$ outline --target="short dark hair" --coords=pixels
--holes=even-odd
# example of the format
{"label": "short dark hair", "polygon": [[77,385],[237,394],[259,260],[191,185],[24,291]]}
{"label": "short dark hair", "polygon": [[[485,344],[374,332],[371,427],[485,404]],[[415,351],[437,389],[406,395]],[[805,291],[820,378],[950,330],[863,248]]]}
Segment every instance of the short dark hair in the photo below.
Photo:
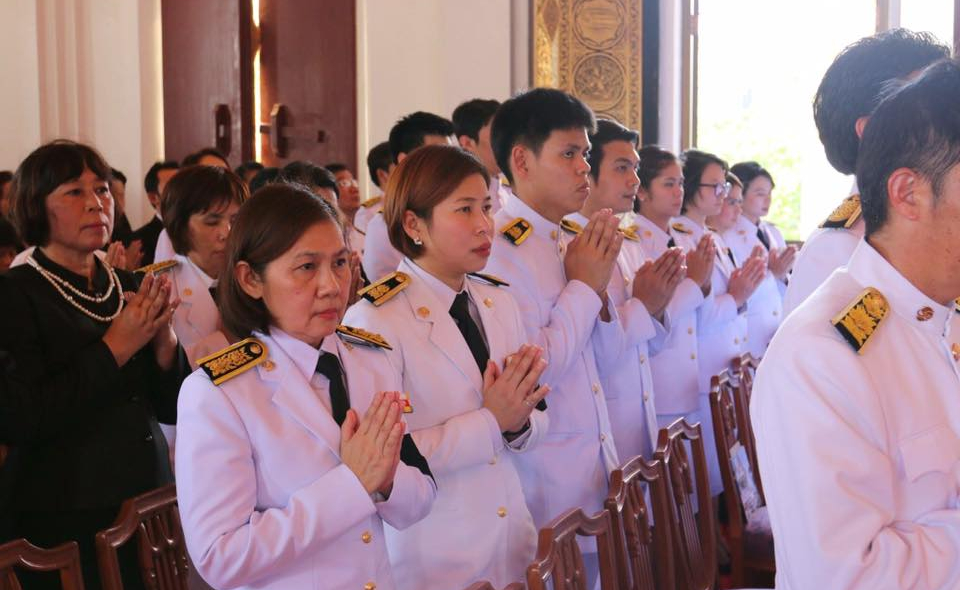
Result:
{"label": "short dark hair", "polygon": [[339,200],[339,189],[335,177],[330,171],[326,169],[306,161],[294,161],[286,165],[281,171],[281,175],[284,181],[288,182],[299,183],[311,189],[318,188],[328,188],[333,190]]}
{"label": "short dark hair", "polygon": [[175,253],[186,255],[192,247],[190,239],[189,220],[193,214],[206,212],[226,205],[231,202],[242,204],[249,196],[248,188],[241,178],[232,171],[218,167],[196,165],[182,168],[167,184],[162,195],[161,217]]}
{"label": "short dark hair", "polygon": [[328,163],[323,167],[335,175],[339,172],[345,171],[349,171],[349,169],[345,164],[338,162],[333,163]]}
{"label": "short dark hair", "polygon": [[238,177],[244,178],[245,174],[250,171],[260,171],[264,169],[264,165],[259,162],[255,161],[247,161],[238,166],[234,171]]}
{"label": "short dark hair", "polygon": [[588,162],[591,168],[590,173],[594,180],[599,180],[600,167],[604,157],[604,145],[613,141],[625,141],[630,143],[636,148],[639,142],[639,133],[629,129],[615,121],[606,119],[598,119],[596,123],[596,131],[589,136],[591,147]]}
{"label": "short dark hair", "polygon": [[177,170],[181,167],[176,161],[170,160],[155,162],[146,173],[144,181],[144,188],[146,193],[158,193],[159,183],[159,177],[158,175],[161,170]]}
{"label": "short dark hair", "polygon": [[22,251],[23,247],[18,234],[12,222],[5,217],[0,216],[0,248],[12,247],[18,252]]}
{"label": "short dark hair", "polygon": [[960,163],[960,106],[955,98],[960,95],[960,64],[955,60],[943,60],[929,67],[916,79],[892,89],[875,110],[864,132],[857,164],[856,173],[867,237],[887,223],[888,199],[887,184],[890,176],[896,169],[909,168],[931,183],[934,195],[939,198],[943,188],[944,178],[953,167]]}
{"label": "short dark hair", "polygon": [[385,188],[380,186],[376,171],[381,170],[388,171],[390,166],[393,161],[389,142],[382,142],[371,148],[368,153],[366,161],[369,175],[373,183],[379,188]]}
{"label": "short dark hair", "polygon": [[8,170],[0,171],[0,192],[5,185],[13,180],[13,172]]}
{"label": "short dark hair", "polygon": [[277,182],[282,182],[281,172],[280,168],[274,167],[266,167],[259,171],[251,180],[249,184],[249,188],[251,195],[255,193],[264,186]]}
{"label": "short dark hair", "polygon": [[638,150],[640,161],[638,168],[638,176],[642,187],[649,190],[654,179],[669,165],[675,163],[679,163],[679,159],[671,152],[655,145],[646,145]]}
{"label": "short dark hair", "polygon": [[121,184],[126,185],[127,181],[127,177],[120,171],[114,168],[111,168],[111,179],[119,181]]}
{"label": "short dark hair", "polygon": [[219,158],[224,163],[225,167],[229,168],[229,164],[225,155],[219,150],[213,147],[206,147],[188,155],[181,161],[181,166],[185,167],[198,164],[203,157],[208,156]]}
{"label": "short dark hair", "polygon": [[813,103],[814,120],[828,160],[835,169],[844,174],[852,174],[855,169],[860,141],[855,130],[856,119],[869,115],[879,102],[881,92],[888,81],[903,78],[939,59],[949,56],[950,50],[929,33],[916,33],[906,29],[898,28],[864,38],[846,47],[834,60],[827,70],[816,92]]}
{"label": "short dark hair", "polygon": [[390,129],[389,140],[392,162],[396,164],[400,153],[408,154],[424,144],[426,135],[451,136],[454,131],[453,122],[432,113],[417,111],[402,118]]}
{"label": "short dark hair", "polygon": [[479,141],[479,131],[491,121],[500,105],[499,101],[491,99],[472,99],[457,106],[452,114],[452,120],[455,135],[458,137],[466,135],[475,141]]}
{"label": "short dark hair", "polygon": [[422,147],[401,162],[391,175],[386,191],[384,202],[383,215],[390,241],[394,248],[412,259],[419,257],[424,251],[423,245],[416,245],[403,229],[404,214],[408,210],[430,223],[433,209],[447,198],[468,178],[474,175],[481,175],[489,186],[490,179],[487,170],[475,156],[455,146],[432,145]]}
{"label": "short dark hair", "polygon": [[307,230],[317,224],[327,222],[334,224],[343,235],[343,228],[337,212],[331,205],[301,185],[277,183],[266,186],[260,190],[241,207],[227,242],[226,253],[226,272],[222,275],[218,284],[217,297],[222,320],[228,331],[241,338],[249,336],[254,329],[267,333],[273,320],[262,299],[254,299],[244,291],[236,280],[235,269],[240,261],[246,262],[256,274],[262,277],[268,264],[288,251]]}
{"label": "short dark hair", "polygon": [[723,169],[724,175],[730,170],[726,161],[711,153],[695,149],[690,149],[683,152],[680,157],[683,168],[684,180],[684,191],[682,211],[686,210],[689,203],[693,201],[699,189],[704,171],[710,164],[717,164]]}
{"label": "short dark hair", "polygon": [[14,177],[12,217],[21,236],[28,245],[44,246],[48,243],[50,227],[45,205],[47,197],[60,185],[76,180],[88,169],[100,180],[108,182],[111,176],[110,168],[103,158],[93,147],[72,141],[59,139],[41,146],[29,154],[21,163]]}
{"label": "short dark hair", "polygon": [[745,193],[749,188],[750,184],[758,177],[764,177],[770,181],[771,185],[776,186],[771,174],[756,161],[747,161],[735,164],[730,168],[730,172],[734,174],[739,180]]}
{"label": "short dark hair", "polygon": [[491,132],[491,143],[498,167],[511,184],[514,180],[510,166],[510,154],[515,145],[523,145],[538,155],[543,145],[554,131],[584,128],[589,135],[596,132],[596,122],[593,112],[579,99],[560,90],[549,88],[536,88],[516,95],[502,104],[494,117]]}

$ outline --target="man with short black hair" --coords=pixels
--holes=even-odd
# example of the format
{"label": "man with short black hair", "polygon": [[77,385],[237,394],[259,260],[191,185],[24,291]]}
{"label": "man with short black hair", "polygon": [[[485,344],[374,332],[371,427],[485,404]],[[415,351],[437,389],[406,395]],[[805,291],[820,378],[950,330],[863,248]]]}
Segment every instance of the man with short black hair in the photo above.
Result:
{"label": "man with short black hair", "polygon": [[[853,174],[861,136],[885,86],[893,80],[904,79],[933,62],[949,55],[949,49],[928,33],[917,33],[904,29],[893,29],[860,40],[844,49],[835,59],[823,77],[814,99],[814,118],[827,158],[835,169],[842,174]],[[860,216],[859,192],[855,182],[850,194],[806,241],[798,254],[784,295],[783,312],[785,317],[802,303],[833,271],[846,263],[864,233],[864,228]]]}
{"label": "man with short black hair", "polygon": [[175,175],[179,168],[178,163],[171,160],[154,163],[145,175],[144,187],[148,200],[155,211],[154,217],[146,224],[135,230],[131,236],[131,242],[140,240],[142,255],[141,264],[148,265],[155,262],[155,254],[160,233],[164,230],[160,215],[161,195],[169,179]]}
{"label": "man with short black hair", "polygon": [[844,268],[836,270],[817,291],[788,317],[773,339],[755,377],[751,408],[764,491],[775,543],[778,589],[842,588],[847,589],[903,588],[960,588],[960,371],[960,325],[955,300],[960,294],[960,123],[960,64],[943,59],[886,97],[873,113],[860,142],[856,169],[865,233]]}
{"label": "man with short black hair", "polygon": [[386,187],[386,183],[393,165],[389,142],[384,141],[371,148],[366,159],[368,173],[373,184],[380,190],[381,194],[369,197],[361,203],[360,207],[354,219],[354,227],[364,233],[371,218],[382,210],[382,192]]}
{"label": "man with short black hair", "polygon": [[487,169],[490,175],[489,191],[492,207],[491,214],[496,215],[505,199],[511,194],[505,177],[500,170],[493,153],[490,136],[493,117],[501,104],[496,100],[474,99],[459,105],[452,114],[456,137],[461,148],[475,155]]}

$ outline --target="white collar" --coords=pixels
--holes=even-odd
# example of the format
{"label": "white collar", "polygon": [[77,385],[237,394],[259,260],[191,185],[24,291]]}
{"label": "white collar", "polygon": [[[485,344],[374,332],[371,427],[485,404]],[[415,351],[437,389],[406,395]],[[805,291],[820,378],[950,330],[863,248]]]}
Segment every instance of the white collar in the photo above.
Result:
{"label": "white collar", "polygon": [[329,352],[339,356],[336,343],[336,335],[332,334],[326,337],[318,350],[309,344],[290,335],[276,327],[271,327],[270,336],[274,343],[281,349],[297,368],[308,382],[312,379],[322,352]]}
{"label": "white collar", "polygon": [[448,310],[452,307],[454,300],[459,293],[466,289],[467,280],[464,278],[463,285],[460,291],[456,291],[452,289],[442,281],[415,263],[415,261],[405,257],[399,267],[400,271],[413,275],[424,283],[428,290],[433,293],[444,310]]}

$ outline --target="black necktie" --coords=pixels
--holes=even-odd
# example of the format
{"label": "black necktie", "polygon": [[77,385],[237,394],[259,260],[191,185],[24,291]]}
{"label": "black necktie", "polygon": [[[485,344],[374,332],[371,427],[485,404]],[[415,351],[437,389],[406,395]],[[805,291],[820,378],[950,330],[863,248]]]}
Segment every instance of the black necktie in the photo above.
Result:
{"label": "black necktie", "polygon": [[489,352],[478,327],[469,314],[468,299],[468,294],[464,291],[457,295],[450,309],[450,314],[454,319],[470,350],[482,375],[486,368],[489,357]]}
{"label": "black necktie", "polygon": [[329,390],[331,402],[331,409],[333,417],[338,425],[342,425],[346,417],[347,412],[351,406],[342,375],[342,369],[338,357],[331,353],[323,351],[317,363],[317,372],[325,376],[329,381]]}
{"label": "black necktie", "polygon": [[727,247],[726,251],[729,258],[731,262],[735,268],[738,266],[731,249]]}
{"label": "black necktie", "polygon": [[761,227],[759,225],[757,231],[757,236],[760,241],[765,248],[769,251],[770,249],[770,242],[768,237]]}
{"label": "black necktie", "polygon": [[672,237],[671,236],[667,244],[667,249],[676,247],[675,239]]}

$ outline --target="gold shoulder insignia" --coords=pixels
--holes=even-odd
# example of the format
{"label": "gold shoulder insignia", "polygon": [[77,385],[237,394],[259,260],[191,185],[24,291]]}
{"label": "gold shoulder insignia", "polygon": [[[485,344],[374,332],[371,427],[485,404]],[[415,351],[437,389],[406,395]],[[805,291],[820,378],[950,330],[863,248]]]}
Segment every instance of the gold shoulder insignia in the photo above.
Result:
{"label": "gold shoulder insignia", "polygon": [[860,196],[857,193],[846,198],[828,217],[820,226],[822,228],[850,228],[860,218],[861,212]]}
{"label": "gold shoulder insignia", "polygon": [[499,177],[500,184],[503,186],[509,187],[511,186],[510,182],[507,178],[507,177],[501,174]]}
{"label": "gold shoulder insignia", "polygon": [[888,304],[884,296],[876,289],[872,287],[868,287],[854,300],[836,316],[830,321],[844,338],[858,353],[862,354],[863,348],[889,310]]}
{"label": "gold shoulder insignia", "polygon": [[367,331],[363,329],[345,325],[339,325],[336,330],[339,337],[346,342],[359,345],[392,350],[392,348],[383,337],[379,334]]}
{"label": "gold shoulder insignia", "polygon": [[955,305],[955,311],[958,313],[960,313],[960,298],[958,298],[954,301]]}
{"label": "gold shoulder insignia", "polygon": [[408,286],[410,279],[408,275],[399,271],[395,271],[357,292],[358,295],[366,299],[376,306],[380,306]]}
{"label": "gold shoulder insignia", "polygon": [[247,338],[218,352],[200,359],[196,362],[216,386],[254,367],[267,359],[267,348],[262,342],[255,338]]}
{"label": "gold shoulder insignia", "polygon": [[640,239],[637,233],[637,226],[632,226],[627,228],[620,228],[619,230],[625,239],[632,241],[639,241]]}
{"label": "gold shoulder insignia", "polygon": [[368,208],[378,205],[382,200],[382,195],[374,198],[369,199],[360,204],[363,208]]}
{"label": "gold shoulder insignia", "polygon": [[509,286],[509,283],[500,278],[493,275],[477,272],[472,273],[466,273],[472,277],[478,279],[486,283],[496,286]]}
{"label": "gold shoulder insignia", "polygon": [[562,219],[560,225],[562,229],[568,233],[575,234],[579,234],[583,232],[583,227],[579,223],[566,219]]}
{"label": "gold shoulder insignia", "polygon": [[500,233],[509,241],[514,245],[518,246],[526,240],[533,231],[533,227],[527,220],[518,217],[510,222],[500,229]]}
{"label": "gold shoulder insignia", "polygon": [[178,261],[174,259],[164,261],[156,262],[152,264],[144,266],[135,270],[134,272],[146,274],[152,272],[156,274],[172,269],[178,265]]}
{"label": "gold shoulder insignia", "polygon": [[680,222],[676,222],[671,225],[671,228],[675,231],[679,232],[679,233],[688,235],[692,234],[692,230],[689,229]]}

